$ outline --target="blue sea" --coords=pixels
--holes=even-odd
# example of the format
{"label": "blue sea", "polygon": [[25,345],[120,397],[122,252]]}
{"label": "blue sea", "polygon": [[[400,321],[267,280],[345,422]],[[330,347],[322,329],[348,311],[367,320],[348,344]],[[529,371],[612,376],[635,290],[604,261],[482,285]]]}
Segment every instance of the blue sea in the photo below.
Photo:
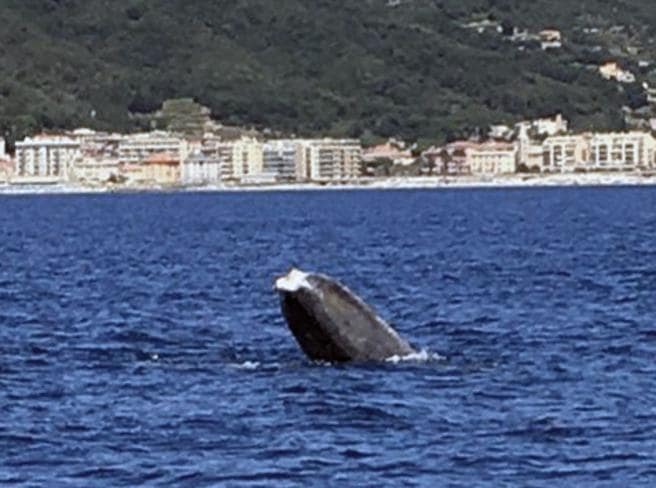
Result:
{"label": "blue sea", "polygon": [[[0,196],[0,485],[37,487],[232,486],[608,486],[656,486],[656,188],[553,188],[539,189],[272,192],[246,193]],[[313,364],[303,356],[281,316],[272,281],[292,265],[333,275],[361,296],[423,353],[423,357],[396,363],[339,365]]]}

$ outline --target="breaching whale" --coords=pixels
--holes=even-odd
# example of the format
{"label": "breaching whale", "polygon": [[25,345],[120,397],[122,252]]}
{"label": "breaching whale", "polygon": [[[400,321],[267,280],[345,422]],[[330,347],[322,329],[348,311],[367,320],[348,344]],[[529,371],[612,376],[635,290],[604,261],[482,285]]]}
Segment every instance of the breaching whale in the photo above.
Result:
{"label": "breaching whale", "polygon": [[278,278],[275,283],[275,289],[279,292],[282,312],[290,329],[303,351],[310,359],[333,362],[358,361],[380,361],[397,356],[408,356],[416,351],[402,338],[365,303],[345,286],[325,275],[313,273],[306,273],[294,268],[284,276]]}

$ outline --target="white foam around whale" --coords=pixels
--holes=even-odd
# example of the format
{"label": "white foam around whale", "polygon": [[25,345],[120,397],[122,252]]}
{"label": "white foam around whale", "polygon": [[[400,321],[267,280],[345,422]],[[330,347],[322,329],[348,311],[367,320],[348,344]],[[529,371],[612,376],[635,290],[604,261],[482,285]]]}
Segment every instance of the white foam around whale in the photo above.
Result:
{"label": "white foam around whale", "polygon": [[311,284],[307,280],[308,274],[294,268],[289,271],[289,273],[285,276],[278,278],[275,283],[275,288],[280,291],[293,292],[297,291],[302,288],[312,289]]}
{"label": "white foam around whale", "polygon": [[442,361],[446,359],[445,357],[437,353],[432,353],[425,350],[421,350],[421,351],[402,356],[397,355],[387,358],[386,362],[397,364],[404,362],[423,362]]}

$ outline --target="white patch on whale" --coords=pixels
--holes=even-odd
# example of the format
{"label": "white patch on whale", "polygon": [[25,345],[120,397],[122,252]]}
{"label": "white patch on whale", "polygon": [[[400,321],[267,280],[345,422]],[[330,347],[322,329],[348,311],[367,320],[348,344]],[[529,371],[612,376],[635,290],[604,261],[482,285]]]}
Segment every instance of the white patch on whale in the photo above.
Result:
{"label": "white patch on whale", "polygon": [[312,285],[307,280],[308,274],[294,268],[289,271],[288,274],[277,279],[275,283],[275,287],[278,291],[291,292],[295,292],[302,288],[311,289]]}

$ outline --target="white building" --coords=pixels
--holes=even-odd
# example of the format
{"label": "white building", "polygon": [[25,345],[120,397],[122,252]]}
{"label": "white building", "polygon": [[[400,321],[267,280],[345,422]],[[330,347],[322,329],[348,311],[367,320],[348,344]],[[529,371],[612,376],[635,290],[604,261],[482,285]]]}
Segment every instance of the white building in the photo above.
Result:
{"label": "white building", "polygon": [[75,179],[80,183],[96,185],[119,179],[120,171],[119,146],[126,136],[117,133],[99,132],[90,129],[82,128],[68,133],[69,137],[80,141],[81,157],[76,161],[72,172]]}
{"label": "white building", "polygon": [[127,135],[119,141],[118,148],[118,156],[121,163],[131,164],[142,163],[152,155],[166,153],[179,160],[185,160],[189,153],[188,143],[183,139],[174,134],[161,131],[154,131],[152,132]]}
{"label": "white building", "polygon": [[557,114],[552,117],[547,117],[519,122],[515,127],[519,139],[528,138],[532,136],[541,136],[546,137],[567,133],[569,126],[568,122],[561,114]]}
{"label": "white building", "polygon": [[517,147],[513,144],[509,144],[493,142],[479,144],[468,148],[465,150],[466,163],[473,175],[494,175],[511,174],[516,172],[517,154]]}
{"label": "white building", "polygon": [[67,134],[67,136],[80,142],[82,152],[84,157],[107,158],[119,159],[119,147],[121,143],[127,136],[118,133],[98,132],[88,129],[81,129],[77,129]]}
{"label": "white building", "polygon": [[647,82],[643,83],[643,88],[645,91],[647,98],[648,103],[653,105],[656,104],[656,88],[650,86]]}
{"label": "white building", "polygon": [[544,151],[543,144],[527,138],[520,138],[517,142],[518,153],[517,158],[518,166],[522,166],[531,171],[541,171],[544,160]]}
{"label": "white building", "polygon": [[193,185],[216,184],[222,182],[222,162],[218,152],[209,152],[200,150],[193,153],[184,160],[181,165],[181,182],[185,185]]}
{"label": "white building", "polygon": [[0,138],[0,158],[4,158],[6,155],[6,144],[4,139]]}
{"label": "white building", "polygon": [[610,61],[599,66],[599,72],[601,76],[605,79],[609,80],[613,79],[621,83],[634,83],[636,80],[636,76],[630,71],[623,69],[618,63],[614,61]]}
{"label": "white building", "polygon": [[343,181],[355,179],[361,175],[362,149],[360,141],[355,139],[316,139],[316,140],[302,140],[303,152],[299,166],[298,176],[300,180],[327,181]]}
{"label": "white building", "polygon": [[118,159],[112,158],[106,158],[85,156],[75,162],[72,172],[76,181],[80,183],[94,185],[100,185],[114,180],[118,180],[121,172]]}
{"label": "white building", "polygon": [[544,50],[554,49],[558,49],[562,48],[562,44],[563,40],[562,34],[559,30],[551,29],[545,29],[540,32],[539,36],[541,44],[541,48]]}
{"label": "white building", "polygon": [[589,158],[589,153],[590,149],[589,144],[590,134],[581,134],[579,135],[553,136],[546,139],[543,144],[544,156],[543,164],[541,169],[545,172],[570,172],[580,168],[584,168]]}
{"label": "white building", "polygon": [[512,139],[513,135],[513,130],[509,126],[502,124],[498,124],[494,125],[491,125],[487,135],[492,139],[499,140],[508,140]]}
{"label": "white building", "polygon": [[593,170],[629,171],[644,169],[651,169],[656,167],[656,139],[648,132],[633,131],[631,132],[599,133],[553,137],[547,138],[544,142],[544,159],[543,170],[561,172],[580,170],[586,171]]}
{"label": "white building", "polygon": [[61,181],[68,180],[70,170],[80,158],[81,154],[79,141],[68,137],[42,135],[16,142],[15,171],[15,178],[35,178],[47,180],[57,180]]}
{"label": "white building", "polygon": [[303,148],[302,144],[295,140],[274,140],[266,142],[263,146],[263,174],[272,175],[275,181],[295,181],[299,172],[299,166],[301,165]]}
{"label": "white building", "polygon": [[589,168],[594,169],[625,170],[650,169],[656,167],[655,160],[656,141],[650,133],[646,132],[633,131],[624,133],[594,133],[590,139],[590,149]]}
{"label": "white building", "polygon": [[217,184],[221,182],[223,178],[224,159],[227,158],[226,154],[231,151],[221,151],[222,140],[214,134],[210,133],[206,133],[201,139],[189,142],[189,147],[190,153],[181,163],[181,183],[185,185],[196,185]]}
{"label": "white building", "polygon": [[386,142],[382,144],[368,147],[362,150],[362,159],[364,163],[375,163],[381,160],[388,160],[394,163],[402,164],[409,160],[413,161],[414,160],[411,149],[407,148],[404,142],[391,138]]}
{"label": "white building", "polygon": [[217,149],[222,165],[222,179],[232,181],[240,181],[244,179],[250,180],[263,173],[263,147],[261,142],[253,138],[243,138],[238,140],[218,144]]}

